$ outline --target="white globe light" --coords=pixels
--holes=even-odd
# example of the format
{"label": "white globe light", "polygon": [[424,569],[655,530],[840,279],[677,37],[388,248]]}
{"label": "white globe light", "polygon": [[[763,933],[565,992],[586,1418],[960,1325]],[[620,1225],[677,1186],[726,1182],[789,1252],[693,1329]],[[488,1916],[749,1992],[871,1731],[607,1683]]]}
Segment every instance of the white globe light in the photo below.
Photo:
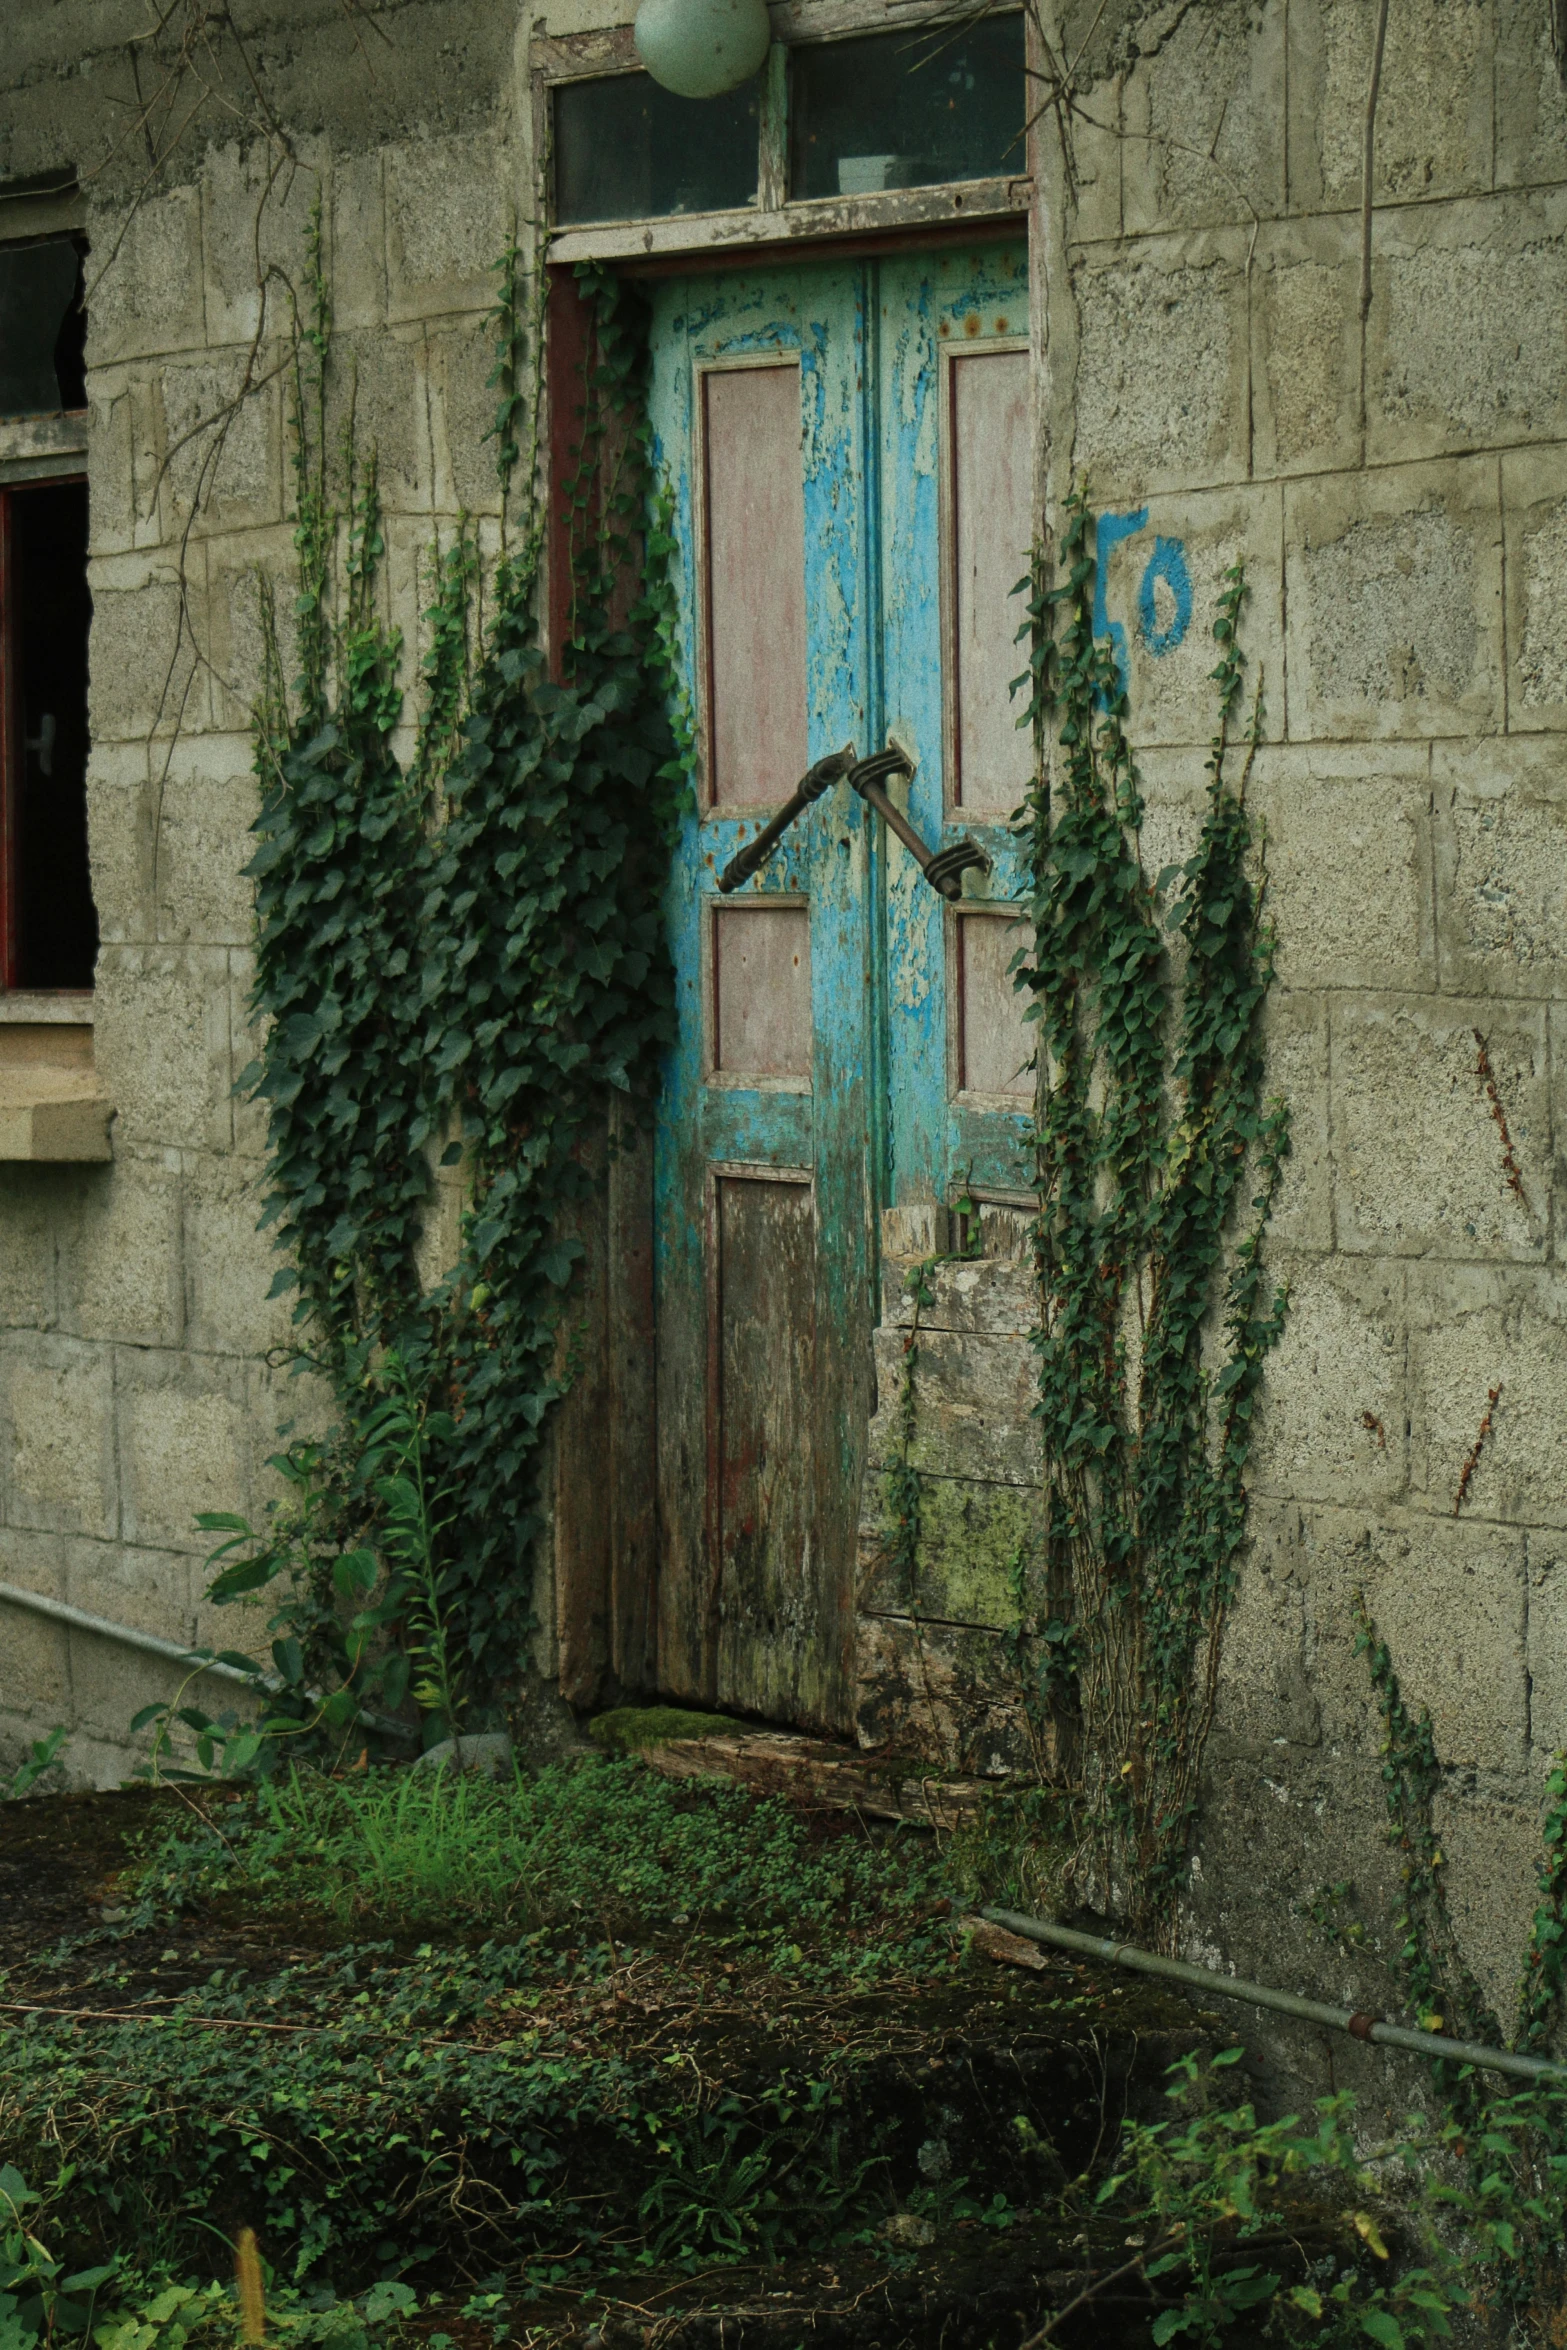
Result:
{"label": "white globe light", "polygon": [[769,48],[771,32],[766,0],[643,0],[635,18],[634,37],[637,52],[652,78],[670,91],[688,98],[712,98],[735,88],[759,71]]}

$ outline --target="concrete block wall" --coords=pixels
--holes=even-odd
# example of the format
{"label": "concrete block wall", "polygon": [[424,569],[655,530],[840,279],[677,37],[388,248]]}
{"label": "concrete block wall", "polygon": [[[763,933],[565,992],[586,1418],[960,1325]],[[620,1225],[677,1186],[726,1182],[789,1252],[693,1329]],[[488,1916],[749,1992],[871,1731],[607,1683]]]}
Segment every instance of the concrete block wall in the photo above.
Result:
{"label": "concrete block wall", "polygon": [[[289,1376],[290,1299],[266,1300],[277,1259],[256,1225],[265,1126],[233,1086],[252,1054],[249,835],[258,804],[248,728],[260,667],[257,571],[275,580],[286,631],[292,592],[286,366],[290,294],[303,301],[306,225],[319,193],[335,317],[335,434],[356,372],[358,440],[377,445],[388,538],[387,616],[401,631],[411,734],[432,543],[452,537],[460,510],[493,532],[491,270],[528,203],[527,107],[518,105],[511,19],[495,8],[432,0],[398,12],[393,42],[367,69],[341,12],[308,0],[275,0],[257,37],[291,157],[216,111],[204,116],[147,195],[142,152],[125,150],[133,8],[39,13],[11,29],[0,89],[0,174],[20,180],[75,164],[90,188],[91,856],[102,938],[94,1007],[96,1067],[116,1111],[108,1166],[0,1168],[0,1580],[174,1641],[251,1646],[259,1619],[204,1607],[202,1509],[261,1514],[278,1481],[265,1465],[281,1422],[321,1426],[330,1403],[313,1381]],[[0,1602],[0,1767],[57,1721],[70,1726],[70,1775],[113,1782],[134,1760],[131,1715],[179,1684],[177,1668]],[[210,1685],[195,1693],[216,1711],[234,1692]]]}
{"label": "concrete block wall", "polygon": [[[1229,1640],[1209,1767],[1193,1943],[1249,1974],[1340,1985],[1366,2005],[1388,1997],[1397,1872],[1382,1840],[1377,1724],[1354,1638],[1354,1592],[1363,1588],[1412,1702],[1429,1706],[1447,1779],[1443,1835],[1464,1951],[1507,2029],[1531,1903],[1533,1823],[1545,1765],[1567,1736],[1562,1530],[1567,1514],[1567,1272],[1561,1257],[1567,938],[1567,382],[1560,355],[1567,296],[1567,112],[1543,6],[1500,0],[1402,0],[1392,10],[1380,99],[1363,422],[1359,412],[1360,143],[1374,10],[1350,0],[1129,10],[1095,35],[1097,76],[1076,142],[1082,197],[1065,229],[1050,289],[1055,480],[1087,472],[1096,511],[1147,517],[1110,555],[1106,612],[1121,628],[1148,801],[1147,864],[1156,870],[1194,840],[1212,719],[1208,622],[1223,566],[1244,556],[1251,585],[1243,640],[1264,682],[1267,740],[1252,781],[1281,952],[1268,1029],[1274,1081],[1293,1104],[1294,1153],[1269,1252],[1293,1291],[1287,1333],[1270,1366],[1252,1478],[1255,1535]],[[1156,537],[1179,543],[1194,595],[1187,636],[1163,649],[1138,607]],[[1318,1937],[1304,1914],[1323,1886],[1349,1879],[1368,1937],[1353,1957]],[[1459,1485],[1495,1387],[1494,1423],[1459,1506]],[[1510,1182],[1496,1107],[1505,1115],[1518,1178]]]}

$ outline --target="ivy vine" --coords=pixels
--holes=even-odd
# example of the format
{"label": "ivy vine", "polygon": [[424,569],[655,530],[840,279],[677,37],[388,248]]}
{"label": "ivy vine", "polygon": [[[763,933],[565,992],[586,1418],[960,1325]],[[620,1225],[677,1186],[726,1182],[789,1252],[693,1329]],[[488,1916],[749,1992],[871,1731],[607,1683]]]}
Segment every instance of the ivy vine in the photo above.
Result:
{"label": "ivy vine", "polygon": [[[1042,1677],[1054,1691],[1057,1729],[1082,1782],[1084,1861],[1099,1895],[1147,1933],[1168,1932],[1185,1865],[1225,1623],[1248,1521],[1245,1472],[1264,1361],[1281,1333],[1288,1296],[1268,1279],[1261,1249],[1289,1139],[1285,1104],[1266,1099],[1259,1017],[1273,976],[1274,939],[1256,880],[1245,788],[1263,723],[1260,687],[1253,700],[1238,777],[1230,772],[1243,701],[1242,568],[1227,573],[1215,623],[1217,712],[1204,823],[1194,855],[1149,883],[1139,851],[1143,806],[1126,727],[1128,704],[1112,646],[1093,637],[1095,558],[1086,491],[1069,497],[1055,588],[1037,566],[1029,594],[1029,710],[1041,747],[1037,780],[1017,821],[1031,862],[1034,947],[1019,959],[1043,1071],[1034,1138],[1042,1317],[1036,1336],[1047,1511],[1043,1581],[1026,1628],[1046,1638]],[[1178,1001],[1169,976],[1166,931],[1185,946]],[[1229,1230],[1249,1175],[1249,1209],[1238,1240]],[[1203,1330],[1217,1305],[1222,1336],[1207,1349]]]}
{"label": "ivy vine", "polygon": [[[447,548],[434,547],[414,753],[396,757],[399,641],[380,614],[384,547],[373,451],[359,461],[350,418],[336,451],[328,444],[334,358],[318,209],[312,228],[309,306],[297,332],[292,404],[299,676],[284,683],[274,620],[257,714],[256,1014],[263,1050],[240,1082],[268,1104],[267,1216],[287,1257],[272,1294],[296,1288],[297,1355],[332,1382],[341,1422],[326,1446],[295,1446],[278,1461],[303,1497],[219,1582],[218,1597],[289,1579],[274,1627],[299,1684],[330,1677],[395,1705],[412,1696],[433,1739],[499,1708],[527,1641],[543,1432],[569,1380],[568,1305],[583,1244],[571,1229],[602,1179],[603,1148],[639,1148],[675,1011],[660,903],[691,753],[676,681],[668,501],[655,494],[646,411],[647,334],[637,299],[597,267],[578,271],[596,327],[573,480],[572,617],[555,678],[547,673],[536,622],[542,538],[536,442],[542,323],[515,245],[501,262],[494,439],[504,494],[502,548],[478,627],[481,557],[465,517]],[[421,1606],[345,1610],[340,1564],[389,1525],[380,1426],[392,1392],[424,1487],[450,1505],[422,1512],[423,1567],[390,1579]],[[465,1170],[459,1260],[431,1290],[420,1287],[418,1254],[437,1159]]]}

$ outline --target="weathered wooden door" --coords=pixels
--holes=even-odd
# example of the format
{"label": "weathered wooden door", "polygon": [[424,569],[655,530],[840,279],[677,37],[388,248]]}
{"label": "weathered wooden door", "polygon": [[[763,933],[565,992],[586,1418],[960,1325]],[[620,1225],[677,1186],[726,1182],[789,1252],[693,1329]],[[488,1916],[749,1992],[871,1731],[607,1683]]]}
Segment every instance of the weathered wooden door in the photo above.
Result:
{"label": "weathered wooden door", "polygon": [[[655,1184],[660,1507],[659,1674],[665,1691],[789,1721],[843,1729],[850,1720],[854,1534],[871,1404],[879,1210],[948,1197],[954,1182],[1001,1191],[1020,1186],[1025,1041],[1006,971],[1017,939],[1007,909],[1020,885],[1005,822],[1026,780],[1026,748],[1008,699],[1030,525],[1025,262],[1021,250],[996,248],[672,280],[656,289],[653,419],[659,459],[676,492],[682,622],[699,743],[698,800],[677,854],[669,908],[682,1023],[662,1098]],[[863,758],[891,734],[916,761],[894,793],[932,847],[968,832],[990,852],[990,872],[968,874],[961,906],[944,903],[875,813],[841,781],[804,812],[751,882],[721,896],[717,878],[817,760],[852,743]]]}

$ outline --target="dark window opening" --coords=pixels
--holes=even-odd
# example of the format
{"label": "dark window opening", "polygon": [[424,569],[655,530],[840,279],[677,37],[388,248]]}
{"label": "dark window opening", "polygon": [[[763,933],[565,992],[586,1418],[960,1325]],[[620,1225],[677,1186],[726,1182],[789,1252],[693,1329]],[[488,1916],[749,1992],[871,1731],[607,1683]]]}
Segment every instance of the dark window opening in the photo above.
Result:
{"label": "dark window opening", "polygon": [[91,604],[87,583],[88,511],[86,483],[77,481],[0,488],[0,979],[9,989],[90,989],[98,945],[98,924],[91,891],[87,838],[88,644]]}
{"label": "dark window opening", "polygon": [[56,413],[85,406],[85,313],[82,302],[83,250],[77,240],[59,238],[0,248],[0,418]]}
{"label": "dark window opening", "polygon": [[555,216],[563,224],[639,218],[745,207],[757,200],[759,160],[760,76],[716,100],[688,100],[663,89],[642,72],[559,85],[554,94]]}
{"label": "dark window opening", "polygon": [[1025,76],[1023,17],[1015,14],[985,17],[965,29],[935,28],[798,46],[791,51],[790,124],[790,193],[795,198],[835,197],[1017,174],[1024,172]]}

